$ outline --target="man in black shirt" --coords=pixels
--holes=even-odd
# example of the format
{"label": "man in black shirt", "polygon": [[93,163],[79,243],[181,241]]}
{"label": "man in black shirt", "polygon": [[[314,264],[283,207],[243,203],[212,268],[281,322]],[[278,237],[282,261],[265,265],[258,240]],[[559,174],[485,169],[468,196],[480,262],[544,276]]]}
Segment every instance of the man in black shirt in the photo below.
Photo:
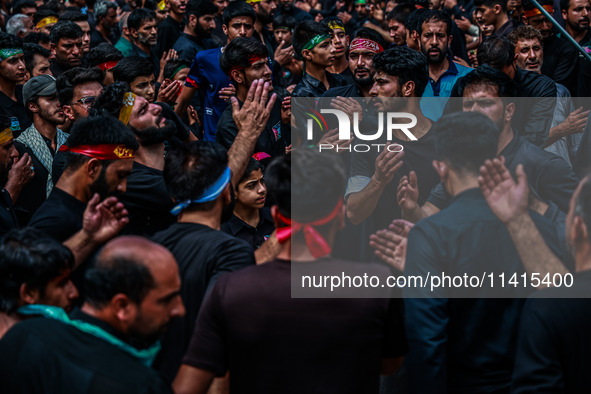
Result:
{"label": "man in black shirt", "polygon": [[15,137],[30,126],[32,122],[28,115],[22,100],[22,84],[26,76],[26,70],[23,51],[21,42],[16,37],[9,35],[3,35],[0,39],[0,110],[5,116],[10,118],[12,125],[11,127]]}
{"label": "man in black shirt", "polygon": [[187,0],[167,0],[165,1],[169,8],[169,14],[163,22],[159,24],[157,30],[158,30],[156,47],[154,49],[156,56],[161,57],[163,53],[169,51],[173,46],[183,31],[183,19],[186,13]]}
{"label": "man in black shirt", "polygon": [[306,12],[295,6],[295,0],[279,0],[279,8],[277,14],[293,17],[298,23],[304,21],[313,19],[310,13]]}
{"label": "man in black shirt", "polygon": [[[225,275],[213,286],[202,307],[188,351],[173,386],[176,392],[206,393],[214,376],[222,376],[229,370],[231,390],[264,394],[289,392],[300,393],[378,393],[380,374],[392,374],[399,366],[406,347],[403,323],[396,307],[396,300],[385,298],[359,298],[338,288],[331,299],[325,290],[318,298],[292,298],[292,290],[300,286],[300,297],[310,296],[299,282],[300,274],[325,273],[387,275],[389,271],[383,267],[336,260],[329,255],[334,237],[344,218],[342,202],[346,173],[334,155],[303,149],[274,161],[267,171],[269,188],[278,204],[272,207],[272,217],[280,224],[283,236],[279,240],[282,246],[280,255],[273,261]],[[376,297],[387,297],[389,292],[381,290],[372,294]],[[303,232],[316,236],[304,237]],[[292,172],[292,165],[300,167]],[[293,208],[290,200],[298,207]]]}
{"label": "man in black shirt", "polygon": [[82,39],[84,34],[82,30],[75,22],[69,21],[60,21],[52,28],[50,37],[51,43],[51,49],[55,57],[50,67],[53,76],[57,78],[65,71],[81,65],[83,53],[82,44]]}
{"label": "man in black shirt", "polygon": [[215,44],[210,40],[211,34],[215,26],[214,16],[217,11],[217,7],[209,0],[190,0],[187,5],[186,12],[187,23],[185,24],[184,29],[172,47],[176,52],[180,59],[192,62],[198,52],[202,50],[214,48]]}
{"label": "man in black shirt", "polygon": [[[160,60],[155,49],[157,41],[157,36],[158,28],[156,24],[156,17],[154,11],[143,8],[139,8],[131,12],[127,20],[129,30],[133,41],[132,45],[133,51],[131,54],[146,58],[151,62],[154,67],[154,77],[158,78],[160,74]],[[180,35],[180,26],[179,33]]]}
{"label": "man in black shirt", "polygon": [[180,296],[180,280],[177,266],[173,256],[164,248],[145,239],[133,237],[121,237],[107,244],[98,256],[96,264],[86,275],[87,299],[81,309],[75,311],[69,316],[60,308],[43,305],[33,305],[18,309],[19,313],[35,316],[14,326],[0,342],[2,355],[0,373],[4,390],[13,393],[45,393],[49,392],[72,393],[171,393],[171,388],[149,367],[160,347],[156,341],[174,319],[183,316],[185,312]]}
{"label": "man in black shirt", "polygon": [[107,43],[114,45],[116,42],[112,36],[111,31],[113,27],[117,22],[117,4],[111,1],[101,0],[96,3],[94,9],[94,14],[96,22],[95,30],[91,34],[90,46],[93,48],[97,46],[101,43]]}

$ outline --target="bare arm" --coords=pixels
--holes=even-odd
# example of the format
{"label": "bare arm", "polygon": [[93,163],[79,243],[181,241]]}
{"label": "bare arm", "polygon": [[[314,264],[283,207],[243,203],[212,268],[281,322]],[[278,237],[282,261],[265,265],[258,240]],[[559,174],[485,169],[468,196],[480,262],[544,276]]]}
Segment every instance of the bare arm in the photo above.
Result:
{"label": "bare arm", "polygon": [[403,176],[398,184],[397,197],[398,203],[401,209],[402,218],[410,222],[415,223],[424,218],[436,214],[440,209],[428,201],[422,206],[418,205],[419,194],[418,185],[418,180],[415,171],[411,171],[408,176]]}
{"label": "bare arm", "polygon": [[177,99],[175,110],[176,114],[180,117],[182,117],[186,111],[193,96],[195,94],[196,88],[189,86],[185,85],[182,90],[181,93]]}
{"label": "bare arm", "polygon": [[180,369],[172,385],[175,394],[206,394],[215,376],[213,372],[208,371],[183,364]]}
{"label": "bare arm", "polygon": [[581,107],[571,113],[563,122],[550,129],[550,132],[548,138],[544,147],[547,147],[560,139],[565,136],[572,134],[578,133],[582,133],[585,127],[587,120],[590,111],[583,111],[583,107]]}
{"label": "bare arm", "polygon": [[256,264],[259,265],[268,262],[272,260],[279,254],[281,250],[281,246],[277,240],[276,231],[274,231],[268,239],[254,252]]}

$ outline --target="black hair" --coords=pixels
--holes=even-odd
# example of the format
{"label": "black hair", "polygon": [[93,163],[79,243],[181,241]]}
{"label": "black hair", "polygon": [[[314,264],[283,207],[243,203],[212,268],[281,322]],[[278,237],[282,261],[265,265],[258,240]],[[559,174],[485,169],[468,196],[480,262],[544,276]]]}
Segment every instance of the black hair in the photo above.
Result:
{"label": "black hair", "polygon": [[117,65],[111,69],[115,81],[122,81],[131,84],[136,78],[144,76],[150,76],[154,74],[154,67],[151,61],[146,58],[135,55],[131,56],[125,57],[119,61]]}
{"label": "black hair", "polygon": [[448,38],[452,33],[452,21],[450,17],[447,12],[439,10],[427,10],[429,11],[422,13],[419,21],[417,25],[417,31],[421,36],[422,32],[422,26],[424,23],[435,22],[442,22],[446,24],[446,31]]}
{"label": "black hair", "polygon": [[428,82],[428,65],[427,58],[421,53],[406,47],[398,46],[377,54],[373,58],[373,66],[376,72],[384,72],[389,75],[398,77],[399,87],[409,81],[414,81],[416,96],[421,97]]}
{"label": "black hair", "polygon": [[13,15],[18,14],[22,14],[23,7],[24,8],[33,8],[37,9],[38,8],[36,2],[32,0],[22,0],[20,1],[16,1],[12,3],[11,10],[11,14]]}
{"label": "black hair", "polygon": [[315,21],[307,20],[298,24],[295,29],[292,36],[292,44],[296,55],[301,59],[301,54],[304,46],[313,38],[318,35],[328,35],[331,33],[331,29],[327,26]]}
{"label": "black hair", "polygon": [[236,66],[245,68],[250,66],[249,58],[252,56],[257,56],[267,58],[268,56],[268,51],[265,45],[258,40],[253,38],[239,37],[230,42],[225,48],[220,57],[220,68],[225,74],[229,74],[231,68]]}
{"label": "black hair", "polygon": [[21,40],[15,36],[2,32],[0,32],[0,49],[14,48],[21,49],[23,48],[23,44]]}
{"label": "black hair", "polygon": [[[70,134],[66,142],[66,146],[70,147],[74,147],[82,145],[95,145],[106,144],[123,145],[128,149],[137,150],[139,145],[135,136],[130,129],[116,118],[109,116],[89,116],[88,118],[77,120],[70,131]],[[90,157],[75,153],[69,152],[65,152],[66,168],[74,171],[91,159]],[[101,160],[104,169],[111,164],[112,160]]]}
{"label": "black hair", "polygon": [[492,36],[488,37],[482,42],[478,48],[477,54],[478,64],[487,64],[498,70],[502,70],[504,67],[513,65],[515,53],[515,47],[506,37]]}
{"label": "black hair", "polygon": [[56,80],[56,86],[59,100],[61,105],[71,105],[73,98],[75,86],[90,82],[96,82],[101,83],[104,79],[104,75],[103,71],[97,68],[88,68],[76,67],[62,73]]}
{"label": "black hair", "polygon": [[245,170],[241,178],[238,183],[239,184],[246,181],[254,171],[261,170],[263,170],[263,165],[257,160],[252,157],[250,157]]}
{"label": "black hair", "polygon": [[173,79],[176,74],[177,71],[178,73],[179,68],[188,68],[190,67],[190,63],[186,60],[179,58],[175,59],[173,59],[168,61],[165,66],[164,69],[163,74],[165,79]]}
{"label": "black hair", "polygon": [[515,83],[506,74],[485,64],[475,69],[471,72],[458,80],[459,96],[461,97],[466,87],[470,85],[487,85],[496,87],[498,96],[502,98],[512,98],[516,96]]}
{"label": "black hair", "polygon": [[560,0],[560,7],[561,11],[568,11],[568,9],[570,6],[570,0]]}
{"label": "black hair", "polygon": [[292,16],[280,14],[273,19],[273,29],[277,29],[281,27],[286,27],[292,31],[296,28],[297,22]]}
{"label": "black hair", "polygon": [[138,31],[142,25],[146,22],[150,20],[155,20],[156,16],[154,11],[144,8],[140,8],[131,12],[128,17],[127,22],[128,28]]}
{"label": "black hair", "polygon": [[363,27],[359,29],[354,33],[353,39],[358,38],[363,38],[371,40],[376,42],[384,48],[388,46],[386,42],[382,36],[376,31],[370,28],[364,27]]}
{"label": "black hair", "polygon": [[37,63],[36,64],[35,58],[35,54],[49,59],[51,52],[45,48],[37,44],[27,43],[23,45],[24,58],[26,70],[30,73],[32,73],[33,69]]}
{"label": "black hair", "polygon": [[[183,144],[169,151],[165,159],[165,164],[163,175],[168,192],[176,202],[180,202],[197,198],[210,186],[216,182],[227,168],[228,162],[226,150],[219,144],[209,141],[196,141]],[[194,210],[208,210],[214,205],[215,201],[198,204],[193,204],[187,209]]]}
{"label": "black hair", "polygon": [[52,0],[48,1],[42,6],[37,9],[40,11],[46,9],[52,11],[58,15],[62,12],[64,8],[63,3],[57,0]]}
{"label": "black hair", "polygon": [[402,3],[395,7],[388,13],[386,17],[387,21],[394,20],[405,25],[409,15],[415,10],[414,4]]}
{"label": "black hair", "polygon": [[26,35],[23,40],[24,43],[28,43],[41,44],[41,43],[46,44],[50,43],[50,38],[47,34],[39,32],[33,32]]}
{"label": "black hair", "polygon": [[218,12],[218,7],[210,0],[189,0],[186,6],[185,17],[187,19],[190,15],[194,15],[199,18],[205,15],[214,15]]}
{"label": "black hair", "polygon": [[98,23],[101,18],[105,18],[107,14],[110,9],[117,9],[117,5],[115,2],[103,0],[98,0],[95,4],[93,9],[95,14],[95,16],[97,23]]}
{"label": "black hair", "polygon": [[410,13],[406,19],[404,23],[405,28],[410,32],[417,31],[418,33],[419,28],[419,24],[421,20],[422,15],[430,10],[423,8],[420,9],[417,9]]}
{"label": "black hair", "polygon": [[84,34],[82,29],[75,22],[69,21],[59,21],[52,27],[50,35],[50,39],[53,44],[58,45],[59,41],[63,38],[72,39],[76,39],[81,38]]}
{"label": "black hair", "polygon": [[124,294],[128,296],[130,300],[137,304],[141,303],[148,292],[152,289],[156,287],[156,283],[148,267],[141,262],[132,259],[119,256],[113,257],[103,257],[99,254],[93,267],[88,269],[85,275],[85,279],[86,301],[95,308],[101,308],[108,304],[115,295],[120,294]]}
{"label": "black hair", "polygon": [[16,312],[20,303],[20,289],[22,284],[27,284],[29,288],[43,293],[48,283],[53,279],[61,275],[63,271],[74,269],[74,257],[71,251],[53,238],[48,237],[37,229],[29,228],[10,230],[0,241],[0,311],[10,314]]}
{"label": "black hair", "polygon": [[[531,0],[523,0],[522,2],[522,6],[524,10],[530,10],[537,9]],[[538,0],[538,3],[543,6],[548,5],[553,6],[554,3],[553,0]]]}
{"label": "black hair", "polygon": [[431,130],[436,137],[435,142],[435,152],[438,159],[445,161],[456,171],[464,174],[479,175],[479,170],[485,160],[495,158],[497,154],[497,148],[500,131],[496,125],[486,116],[477,112],[457,112],[443,117],[433,125]]}
{"label": "black hair", "polygon": [[516,47],[519,40],[526,40],[537,39],[542,46],[543,44],[543,38],[539,30],[529,25],[522,25],[516,29],[511,32],[507,37],[510,42]]}
{"label": "black hair", "polygon": [[345,28],[345,33],[348,34],[348,32],[345,27],[345,25],[341,19],[336,16],[329,16],[324,18],[319,22],[322,24],[330,28],[329,25],[333,23],[337,25],[342,26]]}
{"label": "black hair", "polygon": [[493,8],[497,4],[501,6],[502,11],[505,13],[507,12],[507,0],[474,0],[474,6],[476,7],[485,6],[489,8]]}
{"label": "black hair", "polygon": [[33,15],[33,25],[35,26],[43,19],[47,17],[51,17],[52,16],[58,18],[58,13],[52,10],[45,8],[39,8],[36,14]]}
{"label": "black hair", "polygon": [[86,57],[87,65],[89,67],[94,67],[102,63],[110,61],[118,61],[123,59],[123,54],[111,44],[104,42],[96,46],[90,49],[90,50]]}
{"label": "black hair", "polygon": [[104,88],[103,93],[97,97],[88,115],[95,116],[104,115],[118,118],[121,109],[123,105],[123,98],[126,92],[130,92],[130,88],[127,82],[114,82],[114,83]]}
{"label": "black hair", "polygon": [[77,9],[73,9],[75,10],[69,10],[65,12],[59,16],[59,20],[68,20],[74,22],[81,22],[88,21],[88,15],[84,14]]}
{"label": "black hair", "polygon": [[241,0],[237,0],[230,2],[224,11],[222,17],[223,24],[229,27],[231,20],[237,17],[250,17],[254,24],[256,20],[256,14],[252,6]]}

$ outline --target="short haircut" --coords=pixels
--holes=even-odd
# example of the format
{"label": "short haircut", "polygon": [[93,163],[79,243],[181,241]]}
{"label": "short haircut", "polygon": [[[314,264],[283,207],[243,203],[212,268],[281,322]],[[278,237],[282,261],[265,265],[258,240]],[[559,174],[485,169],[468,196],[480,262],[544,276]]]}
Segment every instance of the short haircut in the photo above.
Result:
{"label": "short haircut", "polygon": [[460,97],[463,96],[463,93],[466,87],[473,85],[484,85],[496,87],[499,98],[511,98],[515,97],[515,87],[514,83],[509,76],[502,72],[493,68],[488,65],[482,65],[458,80],[459,93]]}
{"label": "short haircut", "polygon": [[61,105],[69,105],[73,104],[72,102],[74,94],[74,88],[78,85],[84,84],[90,82],[98,82],[100,85],[104,79],[104,75],[103,71],[97,68],[88,68],[76,67],[62,73],[56,80],[56,86],[59,100]]}
{"label": "short haircut", "polygon": [[47,34],[39,32],[32,32],[27,35],[23,38],[23,42],[25,43],[44,44],[49,44],[50,42],[50,38]]}
{"label": "short haircut", "polygon": [[114,82],[114,83],[104,88],[103,92],[95,101],[89,113],[92,116],[106,115],[118,118],[121,109],[123,105],[123,98],[126,92],[130,92],[130,88],[127,82]]}
{"label": "short haircut", "polygon": [[59,42],[62,38],[71,39],[78,39],[82,37],[84,33],[82,29],[74,22],[70,21],[58,21],[51,30],[50,37],[51,42],[57,46]]}
{"label": "short haircut", "polygon": [[446,24],[446,31],[448,38],[452,33],[452,21],[450,17],[447,12],[439,10],[428,10],[422,14],[419,21],[417,25],[417,30],[420,36],[422,33],[422,26],[424,23],[437,22],[442,22]]}
{"label": "short haircut", "polygon": [[435,153],[437,158],[446,162],[456,171],[464,174],[479,175],[479,170],[485,160],[495,158],[497,154],[497,148],[500,131],[496,125],[486,116],[477,112],[457,112],[443,117],[433,125],[431,131],[436,136],[435,143]]}
{"label": "short haircut", "polygon": [[85,275],[84,281],[86,293],[86,302],[96,308],[100,308],[106,306],[116,294],[125,294],[130,300],[136,304],[140,304],[150,290],[156,287],[156,283],[148,267],[138,260],[116,256],[104,256],[99,254],[93,267],[88,269]]}
{"label": "short haircut", "polygon": [[331,29],[327,26],[317,22],[309,20],[298,23],[295,29],[292,36],[292,42],[295,53],[301,60],[301,54],[304,47],[311,39],[318,35],[328,35],[331,33]]}
{"label": "short haircut", "polygon": [[388,46],[386,42],[382,36],[376,31],[370,28],[364,27],[363,27],[354,32],[353,39],[358,38],[363,38],[371,40],[378,43],[378,44],[382,46],[382,48],[386,48]]}
{"label": "short haircut", "polygon": [[20,305],[20,289],[22,284],[26,284],[31,290],[37,290],[43,294],[48,283],[59,276],[66,270],[71,270],[74,266],[74,257],[70,250],[52,238],[48,237],[37,229],[29,228],[10,230],[0,241],[0,312],[11,314],[15,312]]}
{"label": "short haircut", "polygon": [[140,8],[131,12],[128,17],[127,22],[128,28],[138,31],[142,25],[151,20],[155,20],[156,16],[154,11],[144,8]]}
{"label": "short haircut", "polygon": [[541,34],[537,29],[533,27],[528,25],[524,25],[519,27],[513,31],[509,34],[508,39],[514,46],[517,46],[518,41],[522,39],[527,40],[534,39],[538,39],[539,43],[543,45],[543,38]]}
{"label": "short haircut", "polygon": [[11,10],[10,10],[13,15],[20,14],[22,14],[23,9],[26,8],[33,8],[37,9],[38,8],[36,2],[33,0],[22,0],[20,1],[16,1],[12,3]]}
{"label": "short haircut", "polygon": [[111,61],[118,61],[123,59],[123,54],[111,44],[103,42],[96,46],[90,49],[90,50],[86,57],[88,67],[94,67],[100,64]]}
{"label": "short haircut", "polygon": [[[123,145],[128,149],[137,150],[139,145],[135,136],[130,129],[117,119],[110,116],[92,116],[87,118],[78,120],[74,123],[69,136],[66,142],[66,146],[71,147],[75,147],[83,145],[95,145],[106,144]],[[92,158],[81,154],[70,152],[65,152],[65,156],[66,164],[65,168],[74,171]],[[113,160],[100,160],[104,168],[109,166]]]}
{"label": "short haircut", "polygon": [[507,11],[507,0],[474,0],[474,6],[478,7],[483,6],[490,8],[492,8],[496,5],[500,5],[503,12],[506,13]]}
{"label": "short haircut", "polygon": [[245,170],[241,178],[238,183],[239,184],[244,182],[249,178],[252,173],[253,172],[259,170],[263,170],[263,167],[261,163],[257,160],[252,157],[250,157]]}
{"label": "short haircut", "polygon": [[223,12],[222,19],[224,25],[229,26],[231,20],[237,17],[250,17],[254,25],[256,18],[256,14],[252,6],[248,4],[242,0],[237,0],[235,1],[231,1]]}
{"label": "short haircut", "polygon": [[568,10],[570,6],[570,0],[560,0],[560,5],[561,11],[568,11]]}
{"label": "short haircut", "polygon": [[37,63],[35,60],[35,55],[38,55],[48,59],[51,55],[51,52],[45,48],[37,44],[29,43],[25,43],[23,47],[25,66],[28,72],[32,73],[33,69]]}
{"label": "short haircut", "polygon": [[22,14],[15,14],[10,18],[6,24],[6,32],[9,34],[16,35],[20,32],[26,32],[27,30],[25,24],[25,20],[30,20],[29,16]]}
{"label": "short haircut", "polygon": [[180,69],[185,68],[190,68],[190,64],[189,61],[179,58],[170,60],[166,63],[163,73],[165,79],[173,79],[176,74]]}
{"label": "short haircut", "polygon": [[214,15],[218,12],[218,7],[210,0],[189,0],[186,6],[185,18],[187,18],[191,15],[195,15],[198,19],[199,18],[205,15]]}
{"label": "short haircut", "polygon": [[281,14],[273,18],[273,28],[276,29],[283,28],[287,28],[291,31],[296,28],[297,22],[292,16],[286,15],[281,15]]}
{"label": "short haircut", "polygon": [[15,48],[19,49],[18,48],[22,49],[23,48],[23,44],[21,40],[15,36],[7,33],[0,32],[0,49]]}
{"label": "short haircut", "polygon": [[[336,25],[345,27],[345,24],[344,24],[342,20],[336,16],[327,16],[320,21],[320,23],[330,28],[329,24],[336,24]],[[345,33],[349,35],[349,32],[345,29]]]}
{"label": "short haircut", "polygon": [[88,15],[84,14],[77,9],[75,10],[69,10],[60,15],[59,20],[68,20],[74,22],[81,22],[88,21]]}
{"label": "short haircut", "polygon": [[414,4],[402,3],[395,7],[388,13],[386,17],[387,21],[394,20],[405,25],[408,17],[415,9]]}
{"label": "short haircut", "polygon": [[421,97],[428,82],[428,65],[427,58],[421,53],[406,47],[398,46],[377,54],[373,58],[373,66],[376,72],[384,72],[389,75],[397,77],[400,86],[409,81],[414,81],[416,96]]}
{"label": "short haircut", "polygon": [[410,32],[417,31],[418,33],[419,29],[419,25],[423,14],[429,11],[428,9],[422,8],[421,9],[417,9],[410,13],[404,23],[405,28]]}
{"label": "short haircut", "polygon": [[117,65],[111,69],[115,81],[122,81],[131,84],[136,78],[144,76],[153,76],[154,72],[154,67],[151,61],[146,58],[135,55],[122,58]]}
{"label": "short haircut", "polygon": [[[584,182],[582,185],[579,193],[575,200],[575,215],[581,217],[583,221],[587,228],[587,232],[591,230],[591,180],[590,178],[591,174],[584,177],[582,182]],[[587,238],[587,242],[591,242],[591,238]]]}
{"label": "short haircut", "polygon": [[513,65],[515,53],[515,47],[506,37],[491,36],[486,38],[478,48],[477,54],[478,64],[487,64],[498,70],[502,70],[504,67]]}
{"label": "short haircut", "polygon": [[94,7],[94,11],[95,17],[97,21],[98,22],[100,18],[104,18],[107,14],[110,9],[117,9],[117,4],[111,1],[101,0],[100,0],[95,3]]}
{"label": "short haircut", "polygon": [[[209,141],[196,141],[183,144],[169,151],[165,159],[165,165],[163,173],[164,180],[168,191],[171,196],[177,202],[195,199],[218,180],[227,168],[228,162],[226,150],[219,144]],[[190,205],[186,210],[209,210],[216,203],[213,201],[204,203]]]}
{"label": "short haircut", "polygon": [[47,17],[54,17],[58,18],[59,16],[55,11],[45,8],[40,8],[42,9],[38,9],[37,13],[33,15],[33,25],[35,26],[43,19]]}
{"label": "short haircut", "polygon": [[231,68],[236,66],[245,68],[250,66],[249,57],[254,56],[268,58],[268,51],[265,45],[258,40],[253,38],[239,37],[230,42],[225,48],[220,57],[220,68],[224,73],[229,74]]}

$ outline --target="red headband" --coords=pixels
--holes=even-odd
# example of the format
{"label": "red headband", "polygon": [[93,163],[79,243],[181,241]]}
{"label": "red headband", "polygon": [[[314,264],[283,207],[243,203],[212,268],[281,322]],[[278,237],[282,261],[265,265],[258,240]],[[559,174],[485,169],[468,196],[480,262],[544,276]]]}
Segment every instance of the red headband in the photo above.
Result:
{"label": "red headband", "polygon": [[340,211],[343,205],[343,200],[339,200],[339,202],[333,211],[327,216],[314,222],[308,223],[300,223],[285,217],[280,213],[278,213],[278,218],[290,227],[277,228],[277,238],[279,243],[284,243],[294,234],[303,230],[307,246],[314,257],[317,258],[322,257],[331,253],[331,249],[324,239],[314,227],[328,223],[335,218]]}
{"label": "red headband", "polygon": [[[523,15],[528,18],[539,15],[543,15],[541,11],[536,8],[534,8],[530,10],[524,10],[524,11]],[[542,8],[551,14],[554,12],[553,6],[551,5],[543,5]]]}
{"label": "red headband", "polygon": [[100,160],[113,160],[134,158],[134,151],[125,147],[125,145],[119,144],[101,144],[97,145],[82,145],[74,147],[70,147],[63,145],[60,147],[59,152],[68,152],[77,153]]}
{"label": "red headband", "polygon": [[99,64],[98,63],[98,67],[104,72],[114,67],[118,64],[119,61],[117,60],[114,60],[106,62]]}
{"label": "red headband", "polygon": [[355,38],[351,43],[349,48],[349,52],[350,51],[357,49],[364,49],[369,50],[375,53],[378,53],[383,51],[384,50],[382,46],[376,42],[372,40],[363,38]]}
{"label": "red headband", "polygon": [[[252,55],[249,59],[249,65],[251,65],[260,60],[265,58],[260,56],[254,55]],[[244,70],[245,67],[239,66],[232,66],[229,71],[228,74],[230,77],[232,71],[235,70],[239,71]]]}

